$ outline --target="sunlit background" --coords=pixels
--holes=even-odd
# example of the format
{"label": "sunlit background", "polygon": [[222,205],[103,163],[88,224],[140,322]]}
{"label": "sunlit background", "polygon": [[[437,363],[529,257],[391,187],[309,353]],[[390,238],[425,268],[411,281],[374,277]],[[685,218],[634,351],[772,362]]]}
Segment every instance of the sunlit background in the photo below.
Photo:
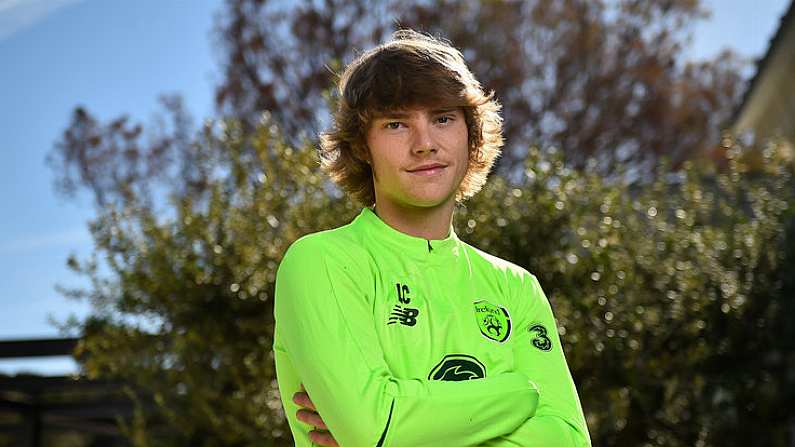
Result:
{"label": "sunlit background", "polygon": [[[95,216],[91,197],[83,191],[71,200],[56,194],[54,173],[45,160],[68,125],[75,107],[85,106],[95,118],[105,121],[126,113],[131,121],[151,127],[164,117],[157,97],[163,94],[179,94],[196,125],[215,115],[214,89],[221,81],[218,38],[213,32],[214,18],[226,5],[222,0],[179,1],[23,0],[0,0],[0,173],[0,340],[54,338],[66,335],[58,326],[70,317],[85,318],[91,309],[87,302],[67,299],[55,287],[89,287],[88,279],[74,274],[65,265],[70,254],[86,259],[94,246],[86,223]],[[712,14],[695,24],[689,45],[683,52],[685,60],[698,61],[712,58],[727,48],[755,63],[763,58],[790,5],[790,0],[713,0],[701,2]],[[0,374],[32,373],[51,377],[77,373],[77,365],[69,358],[0,360]],[[752,62],[741,74],[747,83],[756,73],[757,64]]]}

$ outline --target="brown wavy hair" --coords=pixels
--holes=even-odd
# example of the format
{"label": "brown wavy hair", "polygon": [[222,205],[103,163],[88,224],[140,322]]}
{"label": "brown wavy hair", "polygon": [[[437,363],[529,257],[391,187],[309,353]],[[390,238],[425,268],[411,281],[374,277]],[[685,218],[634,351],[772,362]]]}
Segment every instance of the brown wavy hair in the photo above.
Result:
{"label": "brown wavy hair", "polygon": [[447,42],[412,30],[400,30],[393,33],[391,40],[361,54],[345,68],[338,82],[339,100],[331,129],[320,136],[321,169],[348,194],[364,206],[371,206],[375,201],[372,170],[369,163],[370,155],[366,142],[366,135],[373,116],[382,113],[419,107],[462,107],[468,130],[469,166],[456,194],[455,201],[461,202],[477,193],[484,185],[495,160],[500,154],[503,143],[500,107],[492,92],[486,93],[466,65],[461,53]]}

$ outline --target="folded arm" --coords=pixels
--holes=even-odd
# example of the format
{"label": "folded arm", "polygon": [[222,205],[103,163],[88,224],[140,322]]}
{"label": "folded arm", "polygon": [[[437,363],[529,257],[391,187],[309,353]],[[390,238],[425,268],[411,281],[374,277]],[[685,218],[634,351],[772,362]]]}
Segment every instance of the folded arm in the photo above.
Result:
{"label": "folded arm", "polygon": [[341,446],[403,446],[474,445],[513,431],[534,413],[538,398],[536,389],[523,372],[512,372],[470,381],[451,382],[396,378],[388,370],[373,322],[371,272],[359,270],[366,264],[354,258],[344,249],[334,250],[308,237],[293,244],[283,260],[277,275],[275,308],[276,332],[274,347],[279,385],[283,404],[297,445],[307,445],[306,431],[295,418],[296,406],[289,399],[303,383],[333,436]]}
{"label": "folded arm", "polygon": [[483,447],[583,447],[592,445],[575,385],[564,356],[551,306],[534,275],[527,274],[522,279],[519,299],[527,305],[519,316],[519,322],[515,336],[512,341],[516,370],[525,374],[537,385],[540,394],[538,408],[535,415],[511,433],[491,440],[481,445]]}

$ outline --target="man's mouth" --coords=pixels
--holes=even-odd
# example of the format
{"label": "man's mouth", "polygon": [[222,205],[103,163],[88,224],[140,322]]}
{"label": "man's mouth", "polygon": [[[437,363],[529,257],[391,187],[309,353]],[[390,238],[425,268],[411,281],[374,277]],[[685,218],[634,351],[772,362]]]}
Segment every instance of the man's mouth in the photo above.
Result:
{"label": "man's mouth", "polygon": [[448,166],[440,163],[429,163],[431,164],[422,165],[412,169],[410,169],[407,171],[414,174],[423,175],[432,175],[436,174],[440,172]]}

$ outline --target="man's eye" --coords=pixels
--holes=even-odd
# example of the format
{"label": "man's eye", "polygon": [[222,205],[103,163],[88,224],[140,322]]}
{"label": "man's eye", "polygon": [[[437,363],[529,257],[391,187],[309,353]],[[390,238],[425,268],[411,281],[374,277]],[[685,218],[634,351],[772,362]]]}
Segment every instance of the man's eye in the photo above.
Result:
{"label": "man's eye", "polygon": [[437,118],[437,122],[440,124],[446,124],[453,120],[454,120],[454,118],[450,116],[441,116]]}
{"label": "man's eye", "polygon": [[400,128],[401,122],[389,122],[385,124],[384,128],[395,130]]}

